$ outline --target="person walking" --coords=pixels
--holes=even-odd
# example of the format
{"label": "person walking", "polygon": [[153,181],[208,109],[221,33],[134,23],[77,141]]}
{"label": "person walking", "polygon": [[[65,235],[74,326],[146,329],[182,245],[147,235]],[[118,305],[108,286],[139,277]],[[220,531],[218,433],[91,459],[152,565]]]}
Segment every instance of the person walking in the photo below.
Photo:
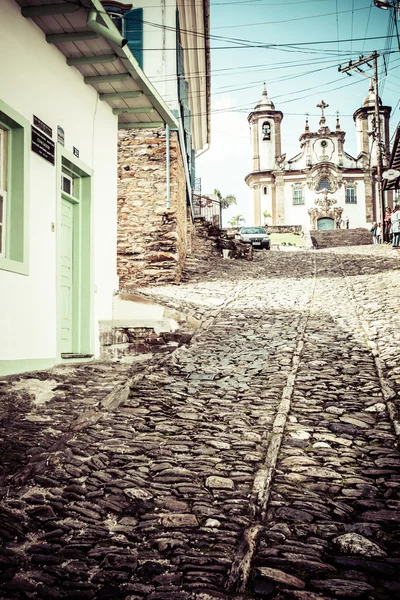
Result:
{"label": "person walking", "polygon": [[375,233],[376,242],[377,244],[381,244],[382,242],[382,228],[381,223],[378,223],[376,228]]}
{"label": "person walking", "polygon": [[396,205],[393,210],[391,217],[391,225],[393,237],[392,242],[392,248],[400,248],[400,206]]}
{"label": "person walking", "polygon": [[391,231],[390,233],[391,227],[391,216],[392,212],[390,207],[387,207],[385,213],[384,220],[383,241],[385,243],[390,243],[391,239]]}
{"label": "person walking", "polygon": [[378,225],[376,222],[373,222],[372,226],[370,230],[371,234],[372,232],[373,239],[373,243],[375,244],[379,243],[377,241],[376,233]]}

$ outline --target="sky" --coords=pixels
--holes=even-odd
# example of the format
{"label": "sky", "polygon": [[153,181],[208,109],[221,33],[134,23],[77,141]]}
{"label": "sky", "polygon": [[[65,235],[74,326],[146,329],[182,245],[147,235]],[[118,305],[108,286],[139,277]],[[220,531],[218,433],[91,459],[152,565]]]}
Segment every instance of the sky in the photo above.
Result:
{"label": "sky", "polygon": [[[211,0],[211,148],[196,160],[196,177],[201,178],[201,192],[207,194],[218,188],[223,195],[234,194],[237,199],[237,205],[223,211],[223,225],[234,215],[242,214],[248,225],[252,224],[252,210],[250,190],[243,180],[251,170],[250,134],[247,118],[261,97],[264,82],[276,109],[283,112],[282,131],[282,151],[290,158],[299,152],[299,137],[304,130],[305,116],[309,112],[310,130],[317,131],[321,111],[315,106],[323,100],[330,105],[326,110],[327,125],[334,130],[338,110],[341,127],[346,133],[345,150],[354,157],[357,153],[355,129],[352,115],[368,93],[369,79],[373,72],[367,65],[362,67],[365,76],[353,71],[351,76],[339,72],[338,68],[376,51],[382,55],[379,59],[379,93],[384,105],[392,106],[391,137],[400,120],[400,46],[391,12],[377,9],[370,0]],[[400,19],[397,26],[400,33]]]}

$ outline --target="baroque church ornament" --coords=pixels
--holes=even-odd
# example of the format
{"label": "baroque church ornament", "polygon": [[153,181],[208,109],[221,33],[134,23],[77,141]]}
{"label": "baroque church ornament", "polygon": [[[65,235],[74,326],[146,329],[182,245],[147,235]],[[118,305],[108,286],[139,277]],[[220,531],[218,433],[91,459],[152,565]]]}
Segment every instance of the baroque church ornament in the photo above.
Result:
{"label": "baroque church ornament", "polygon": [[[353,156],[345,150],[346,132],[341,128],[338,111],[333,116],[332,130],[329,126],[328,104],[324,99],[316,105],[321,111],[317,129],[313,128],[310,115],[306,113],[305,126],[299,138],[299,152],[291,158],[283,151],[281,137],[281,131],[284,114],[274,106],[264,83],[261,99],[248,117],[250,128],[252,155],[252,169],[245,179],[251,190],[253,211],[253,225],[260,225],[264,223],[263,213],[274,215],[266,220],[269,225],[300,225],[307,229],[322,227],[334,228],[337,214],[344,212],[352,227],[366,227],[375,220],[378,208],[376,197],[376,147],[368,134],[374,117],[374,93],[370,89],[361,106],[353,115],[357,138],[357,155]],[[389,118],[391,109],[381,104],[382,140],[388,151],[389,137]],[[335,205],[325,206],[329,214],[322,215],[323,206],[316,204],[315,199],[331,199],[335,193]],[[318,219],[325,220],[319,224]]]}

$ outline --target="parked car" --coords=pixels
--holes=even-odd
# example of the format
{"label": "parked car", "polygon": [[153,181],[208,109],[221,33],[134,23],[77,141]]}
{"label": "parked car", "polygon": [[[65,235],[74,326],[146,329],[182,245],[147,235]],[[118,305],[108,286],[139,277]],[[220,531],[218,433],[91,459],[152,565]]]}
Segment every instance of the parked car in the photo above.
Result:
{"label": "parked car", "polygon": [[252,244],[253,247],[258,248],[270,249],[270,239],[269,235],[267,231],[264,227],[255,226],[253,227],[241,227],[236,238],[243,242]]}

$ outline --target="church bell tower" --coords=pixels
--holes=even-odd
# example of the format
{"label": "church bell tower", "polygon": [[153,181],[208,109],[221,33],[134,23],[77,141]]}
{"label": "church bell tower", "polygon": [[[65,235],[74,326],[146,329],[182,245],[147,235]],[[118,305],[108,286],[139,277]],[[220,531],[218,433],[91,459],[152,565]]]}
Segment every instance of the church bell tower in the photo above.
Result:
{"label": "church bell tower", "polygon": [[[372,79],[367,96],[365,98],[361,107],[355,111],[353,118],[355,122],[357,133],[357,148],[359,154],[363,153],[370,158],[370,164],[375,167],[377,162],[376,140],[374,140],[374,133],[376,129],[375,118],[375,91]],[[382,151],[383,166],[387,165],[387,159],[390,154],[390,144],[389,123],[391,107],[382,105],[381,97],[378,97],[379,114],[382,143],[381,153]]]}
{"label": "church bell tower", "polygon": [[280,126],[283,116],[282,112],[276,110],[272,101],[268,96],[265,83],[263,88],[262,97],[248,117],[251,133],[251,139],[253,154],[252,165],[253,171],[265,171],[274,169],[276,161],[276,157],[281,155],[281,130]]}
{"label": "church bell tower", "polygon": [[266,209],[265,212],[273,216],[275,204],[272,199],[273,194],[275,198],[275,187],[265,185],[263,176],[270,176],[271,172],[277,168],[277,158],[281,156],[281,122],[283,118],[283,113],[276,110],[273,102],[268,96],[265,83],[261,99],[249,115],[248,120],[250,127],[250,131],[252,154],[252,173],[245,179],[252,179],[248,183],[252,189],[254,213],[254,226],[263,224],[262,209]]}

